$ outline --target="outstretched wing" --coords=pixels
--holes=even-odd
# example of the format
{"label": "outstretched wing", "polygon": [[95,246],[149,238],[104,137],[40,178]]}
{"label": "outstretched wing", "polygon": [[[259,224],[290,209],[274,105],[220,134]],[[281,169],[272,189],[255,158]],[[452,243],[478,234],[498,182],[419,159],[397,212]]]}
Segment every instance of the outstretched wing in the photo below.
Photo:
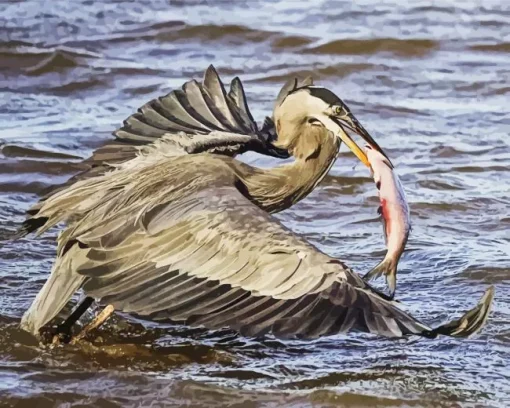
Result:
{"label": "outstretched wing", "polygon": [[[47,284],[24,319],[23,326],[35,332],[56,314],[80,285],[88,295],[111,304],[117,309],[157,319],[168,319],[211,328],[230,327],[250,336],[258,336],[271,332],[280,337],[308,338],[348,331],[352,329],[389,336],[400,336],[407,333],[422,333],[429,329],[370,290],[361,278],[340,262],[322,253],[250,202],[233,185],[207,182],[188,194],[162,202],[150,209],[142,201],[136,217],[113,203],[108,203],[109,214],[100,206],[63,233],[59,247],[64,249]],[[113,201],[128,202],[129,198],[120,193]]]}
{"label": "outstretched wing", "polygon": [[[115,139],[94,151],[91,157],[80,163],[83,170],[63,184],[50,187],[43,195],[40,201],[29,209],[28,215],[35,218],[44,201],[53,195],[78,181],[101,175],[116,165],[135,159],[143,147],[153,151],[163,147],[173,155],[183,155],[207,152],[217,154],[232,156],[250,151],[281,158],[288,158],[290,153],[272,145],[276,135],[273,122],[268,117],[260,131],[253,118],[248,106],[242,83],[237,77],[232,80],[228,94],[212,64],[206,71],[202,83],[192,80],[185,83],[180,90],[174,90],[168,94],[150,101],[125,120],[122,127],[113,132]],[[28,218],[14,237],[20,237],[36,230],[40,225]]]}
{"label": "outstretched wing", "polygon": [[91,168],[76,176],[75,180],[99,174],[104,171],[108,164],[124,162],[135,157],[140,146],[151,144],[163,137],[170,139],[175,135],[175,149],[182,154],[193,154],[207,152],[233,156],[250,150],[277,157],[288,157],[288,152],[274,147],[271,143],[276,135],[273,125],[259,129],[249,109],[243,86],[239,78],[233,79],[227,92],[215,68],[211,64],[206,71],[202,82],[191,80],[185,83],[181,89],[175,90],[166,95],[152,100],[141,107],[124,121],[123,126],[114,132],[115,140],[96,150],[91,157],[85,161]]}
{"label": "outstretched wing", "polygon": [[[231,82],[228,93],[215,69],[211,64],[206,71],[202,82],[191,80],[185,83],[180,90],[175,90],[164,96],[152,100],[144,105],[125,120],[122,127],[113,132],[115,139],[94,151],[91,157],[83,161],[84,170],[62,185],[50,190],[43,199],[57,191],[79,180],[100,175],[116,164],[128,161],[136,157],[141,146],[152,145],[159,139],[164,138],[173,145],[174,154],[193,154],[205,152],[233,156],[250,151],[281,158],[289,158],[289,152],[276,147],[272,143],[277,137],[275,126],[272,118],[267,116],[260,130],[251,113],[242,83],[237,76]],[[276,105],[280,104],[289,93],[300,87],[314,84],[312,78],[308,77],[302,80],[294,77],[284,85],[278,95]]]}
{"label": "outstretched wing", "polygon": [[[202,83],[192,80],[185,83],[180,90],[174,90],[167,95],[153,100],[144,105],[134,114],[124,121],[124,125],[113,133],[119,141],[138,144],[151,143],[164,135],[181,133],[192,136],[183,146],[183,153],[190,154],[208,151],[233,156],[248,150],[255,150],[264,154],[280,156],[287,153],[283,151],[277,151],[271,144],[270,133],[266,131],[260,131],[248,107],[245,93],[241,81],[237,77],[232,80],[228,94],[213,65],[206,70]],[[194,135],[211,135],[212,137],[195,138]],[[244,135],[242,142],[234,135]],[[195,144],[194,139],[201,140]]]}

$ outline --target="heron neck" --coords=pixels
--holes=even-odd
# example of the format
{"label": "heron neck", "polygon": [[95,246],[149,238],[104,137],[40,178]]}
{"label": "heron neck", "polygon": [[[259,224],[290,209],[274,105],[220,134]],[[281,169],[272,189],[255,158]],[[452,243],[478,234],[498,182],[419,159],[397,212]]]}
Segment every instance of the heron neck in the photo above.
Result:
{"label": "heron neck", "polygon": [[264,169],[257,169],[241,181],[246,191],[244,193],[258,206],[271,213],[282,211],[288,208],[308,195],[325,176],[333,164],[339,152],[340,144],[338,141],[332,138],[328,138],[328,140],[323,142],[317,154],[307,159],[296,159],[293,163],[266,170]]}

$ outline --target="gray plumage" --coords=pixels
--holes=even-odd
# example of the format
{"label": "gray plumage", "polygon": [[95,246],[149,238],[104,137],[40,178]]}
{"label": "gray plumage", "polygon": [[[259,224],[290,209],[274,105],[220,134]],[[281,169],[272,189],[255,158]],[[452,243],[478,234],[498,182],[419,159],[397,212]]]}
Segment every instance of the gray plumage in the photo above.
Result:
{"label": "gray plumage", "polygon": [[[62,222],[67,225],[58,238],[57,258],[49,279],[22,320],[21,327],[35,334],[56,315],[79,287],[89,296],[113,305],[117,309],[158,320],[167,319],[210,328],[231,327],[250,337],[271,333],[280,337],[310,338],[355,330],[393,337],[411,334],[433,337],[438,333],[463,337],[477,331],[487,318],[493,292],[488,292],[476,310],[465,315],[464,320],[434,329],[418,321],[382,297],[342,262],[321,252],[302,237],[290,231],[269,214],[285,209],[304,197],[320,182],[335,160],[342,140],[334,133],[342,131],[336,120],[324,116],[332,107],[311,95],[309,79],[299,87],[297,81],[286,85],[279,96],[273,119],[267,119],[260,132],[249,111],[241,82],[235,78],[227,94],[214,69],[209,68],[202,83],[189,82],[180,90],[150,102],[115,132],[118,143],[96,151],[90,162],[96,164],[63,187],[54,191],[32,209],[23,231],[41,233]],[[273,155],[277,152],[288,152],[296,158],[294,163],[267,170],[252,167],[232,157],[246,150],[254,150]],[[122,140],[140,144],[133,151]],[[118,155],[115,146],[122,146]]]}

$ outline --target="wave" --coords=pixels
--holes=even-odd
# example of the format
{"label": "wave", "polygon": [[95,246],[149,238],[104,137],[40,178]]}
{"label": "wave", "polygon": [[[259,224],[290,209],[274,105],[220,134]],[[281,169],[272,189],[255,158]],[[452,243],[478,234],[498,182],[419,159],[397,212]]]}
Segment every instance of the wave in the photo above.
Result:
{"label": "wave", "polygon": [[305,46],[310,44],[316,40],[308,37],[298,36],[282,36],[276,38],[272,41],[272,45],[273,49],[285,49]]}
{"label": "wave", "polygon": [[[110,37],[101,37],[87,41],[99,41],[106,44],[129,42],[133,42],[154,41],[163,43],[170,42],[180,42],[185,41],[187,44],[196,40],[203,42],[225,42],[229,44],[240,44],[269,42],[274,50],[303,47],[308,45],[317,40],[306,36],[294,35],[288,35],[278,31],[274,31],[257,29],[241,25],[231,24],[222,25],[212,24],[205,24],[197,25],[187,24],[182,21],[167,21],[142,27],[137,27],[131,30],[117,32],[110,35]],[[72,41],[65,44],[70,45],[82,45],[84,42],[78,43]]]}
{"label": "wave", "polygon": [[342,78],[354,73],[373,69],[378,67],[376,65],[368,63],[354,63],[352,64],[339,64],[322,67],[313,67],[293,70],[294,67],[289,65],[278,67],[278,71],[282,71],[281,75],[277,73],[271,75],[246,81],[247,82],[252,82],[254,81],[259,82],[282,83],[286,82],[288,79],[293,77],[304,78],[311,75],[315,80],[327,78]]}
{"label": "wave", "polygon": [[[471,265],[461,272],[458,276],[459,278],[472,280],[478,282],[482,282],[488,284],[504,283],[509,281],[510,275],[510,269],[507,267],[497,268],[499,267],[490,267],[479,265]],[[504,262],[504,259],[501,260]]]}
{"label": "wave", "polygon": [[67,53],[60,50],[55,50],[46,57],[36,64],[32,66],[25,69],[25,73],[29,75],[39,75],[44,74],[50,72],[62,72],[68,69],[76,68],[80,66],[79,60],[75,57]]}
{"label": "wave", "polygon": [[387,52],[402,56],[423,56],[439,48],[439,42],[427,39],[408,39],[386,38],[380,38],[378,39],[345,39],[332,41],[315,47],[304,50],[305,53],[314,54],[352,55],[363,55]]}
{"label": "wave", "polygon": [[46,151],[19,146],[13,145],[3,145],[0,150],[3,155],[7,157],[26,157],[35,158],[58,159],[82,159],[82,157],[69,154],[56,152]]}
{"label": "wave", "polygon": [[238,25],[216,25],[209,24],[205,25],[190,25],[180,29],[175,33],[177,38],[189,39],[190,38],[200,38],[206,40],[215,40],[230,37],[238,41],[245,41],[247,40],[255,42],[261,42],[269,39],[273,34],[272,32],[254,29]]}
{"label": "wave", "polygon": [[421,180],[417,181],[417,183],[420,187],[425,188],[441,191],[448,190],[464,190],[468,187],[463,186],[460,182],[458,185],[454,185],[453,182],[449,182],[436,180],[431,180],[425,179],[427,180]]}
{"label": "wave", "polygon": [[39,181],[23,182],[0,182],[0,193],[20,193],[39,194],[43,192],[53,184]]}
{"label": "wave", "polygon": [[460,157],[463,155],[468,155],[479,156],[490,152],[496,149],[496,147],[490,146],[474,146],[470,147],[466,146],[452,146],[446,145],[440,144],[442,145],[435,146],[430,149],[430,154],[439,157],[449,158],[452,157]]}
{"label": "wave", "polygon": [[[166,71],[162,68],[146,66],[143,61],[139,62],[124,58],[111,58],[76,47],[62,46],[46,48],[32,46],[16,42],[0,48],[0,57],[6,78],[10,80],[3,85],[5,90],[19,93],[48,92],[55,94],[69,94],[80,91],[93,92],[111,85],[113,78],[118,77],[164,76]],[[143,88],[140,93],[144,93]]]}
{"label": "wave", "polygon": [[158,23],[144,27],[138,27],[132,30],[114,33],[110,40],[104,37],[104,42],[119,42],[149,40],[154,40],[162,42],[196,39],[207,41],[221,40],[227,38],[232,41],[241,42],[261,42],[270,39],[276,32],[255,29],[240,25],[221,25],[211,24],[195,25],[187,24],[181,21],[166,21],[168,22]]}
{"label": "wave", "polygon": [[491,52],[510,53],[510,42],[501,42],[503,43],[491,44],[485,44],[473,45],[469,47],[471,50],[478,51],[487,52]]}
{"label": "wave", "polygon": [[2,160],[0,163],[0,175],[10,174],[14,175],[29,174],[40,174],[60,176],[74,173],[84,169],[86,166],[83,164],[75,162],[28,160]]}
{"label": "wave", "polygon": [[48,48],[41,48],[17,42],[11,42],[7,43],[3,43],[0,49],[0,57],[4,68],[16,70],[17,73],[21,72],[26,75],[39,75],[50,72],[62,72],[82,66],[88,66],[86,60],[90,58],[100,58],[100,55],[83,50],[66,47]]}

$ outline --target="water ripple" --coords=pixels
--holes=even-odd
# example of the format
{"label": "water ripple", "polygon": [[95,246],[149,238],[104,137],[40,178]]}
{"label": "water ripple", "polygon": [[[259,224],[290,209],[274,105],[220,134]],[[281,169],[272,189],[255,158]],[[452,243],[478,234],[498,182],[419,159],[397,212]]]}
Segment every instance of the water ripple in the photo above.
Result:
{"label": "water ripple", "polygon": [[[510,14],[504,2],[400,2],[294,1],[222,2],[186,1],[46,2],[43,9],[36,0],[1,3],[0,58],[0,173],[0,393],[3,404],[48,405],[55,401],[72,406],[294,406],[380,406],[397,407],[508,406],[510,345],[510,196],[508,189],[510,162],[508,97]],[[76,347],[43,348],[31,336],[17,328],[22,314],[52,269],[57,231],[13,242],[6,240],[21,224],[24,212],[42,191],[80,171],[79,161],[105,142],[124,119],[149,100],[181,86],[184,80],[201,77],[205,68],[213,62],[226,81],[237,75],[243,79],[252,113],[259,122],[270,112],[281,85],[291,77],[313,75],[316,82],[335,91],[392,159],[409,198],[413,227],[399,267],[398,298],[407,311],[433,325],[460,315],[491,283],[496,285],[495,309],[482,333],[472,339],[401,340],[393,341],[354,333],[310,342],[247,339],[229,330],[210,331],[170,324],[162,325],[119,314],[101,329],[97,338]],[[369,171],[344,146],[331,172],[307,199],[277,216],[286,226],[301,234],[320,249],[347,262],[355,271],[366,272],[385,255],[385,244],[377,210],[379,200]],[[253,154],[246,159],[252,164],[270,168],[279,162]]]}

